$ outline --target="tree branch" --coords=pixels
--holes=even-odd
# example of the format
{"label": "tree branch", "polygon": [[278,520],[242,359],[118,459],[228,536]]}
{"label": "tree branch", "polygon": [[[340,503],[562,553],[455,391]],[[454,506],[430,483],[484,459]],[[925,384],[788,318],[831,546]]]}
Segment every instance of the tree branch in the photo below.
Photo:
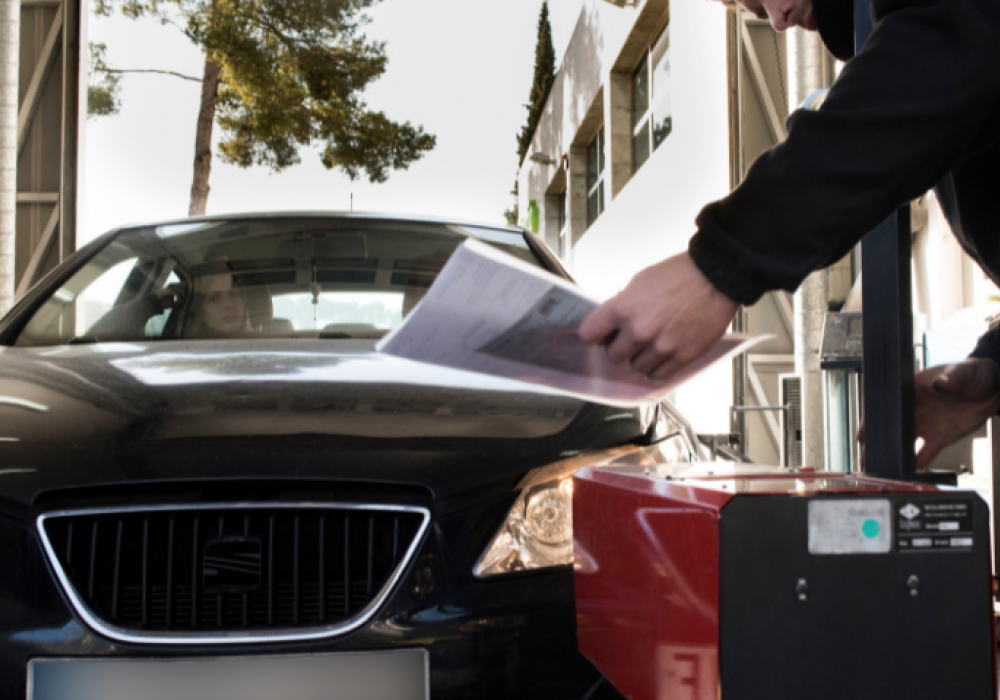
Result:
{"label": "tree branch", "polygon": [[161,25],[168,25],[172,26],[176,29],[192,42],[197,43],[196,39],[189,30],[189,29],[179,24],[173,20],[161,14],[159,18]]}
{"label": "tree branch", "polygon": [[103,72],[111,74],[138,73],[150,73],[168,75],[180,78],[189,81],[201,83],[202,79],[181,74],[173,71],[152,69],[123,69],[101,68],[95,68],[95,72]]}

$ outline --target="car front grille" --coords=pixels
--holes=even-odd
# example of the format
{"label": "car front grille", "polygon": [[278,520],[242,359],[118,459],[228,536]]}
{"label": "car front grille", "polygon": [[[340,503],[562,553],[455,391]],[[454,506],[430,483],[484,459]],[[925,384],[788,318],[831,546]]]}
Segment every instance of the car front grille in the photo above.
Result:
{"label": "car front grille", "polygon": [[188,644],[253,642],[331,637],[356,629],[370,618],[392,590],[417,547],[430,520],[429,511],[419,507],[328,504],[288,505],[263,504],[211,505],[113,509],[50,513],[39,517],[39,529],[49,560],[73,605],[88,624],[100,633],[119,641]]}

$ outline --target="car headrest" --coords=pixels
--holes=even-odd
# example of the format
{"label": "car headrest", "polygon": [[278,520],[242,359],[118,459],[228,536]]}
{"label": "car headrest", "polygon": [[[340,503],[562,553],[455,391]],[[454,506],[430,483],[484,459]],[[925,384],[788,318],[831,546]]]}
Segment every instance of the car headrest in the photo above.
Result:
{"label": "car headrest", "polygon": [[276,335],[291,334],[295,332],[294,326],[291,320],[283,318],[272,318],[261,327],[260,332],[264,335]]}
{"label": "car headrest", "polygon": [[263,284],[256,285],[247,285],[242,288],[247,309],[249,323],[254,330],[260,330],[273,319],[273,304],[271,295],[267,286]]}
{"label": "car headrest", "polygon": [[374,324],[360,323],[332,323],[323,327],[321,333],[370,333],[378,330]]}

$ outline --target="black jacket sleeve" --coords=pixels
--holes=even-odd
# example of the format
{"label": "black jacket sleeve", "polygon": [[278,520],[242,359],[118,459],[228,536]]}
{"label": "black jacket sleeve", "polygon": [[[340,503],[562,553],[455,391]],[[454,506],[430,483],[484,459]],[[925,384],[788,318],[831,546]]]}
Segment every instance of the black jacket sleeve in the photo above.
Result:
{"label": "black jacket sleeve", "polygon": [[985,359],[992,359],[1000,368],[1000,326],[991,328],[985,335],[981,336],[974,351],[970,354],[970,358]]}
{"label": "black jacket sleeve", "polygon": [[688,247],[696,264],[720,291],[743,304],[755,303],[766,290],[794,290],[811,271],[835,262],[896,208],[932,188],[972,145],[1000,96],[1000,3],[995,0],[873,0],[876,28],[861,52],[848,63],[819,111],[799,111],[789,118],[788,139],[756,160],[743,184],[728,197],[704,208],[697,218],[698,231]]}

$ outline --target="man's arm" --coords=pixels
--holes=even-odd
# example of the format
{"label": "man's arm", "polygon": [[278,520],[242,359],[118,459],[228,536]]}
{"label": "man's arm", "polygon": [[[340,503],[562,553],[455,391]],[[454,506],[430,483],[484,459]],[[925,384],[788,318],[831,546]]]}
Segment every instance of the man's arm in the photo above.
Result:
{"label": "man's arm", "polygon": [[876,0],[875,7],[880,19],[867,45],[846,67],[820,110],[796,112],[789,120],[788,139],[756,160],[744,183],[729,197],[706,207],[697,218],[698,231],[688,249],[696,264],[720,291],[743,304],[754,304],[764,292],[776,289],[794,291],[809,272],[835,262],[902,203],[918,197],[935,185],[973,144],[1000,96],[1000,3],[989,0]]}
{"label": "man's arm", "polygon": [[1000,4],[991,0],[877,0],[880,21],[863,51],[847,65],[819,112],[800,112],[790,119],[788,140],[758,158],[743,184],[727,198],[706,207],[697,219],[698,229],[686,254],[700,274],[693,274],[681,255],[670,268],[685,270],[684,285],[673,298],[663,298],[650,267],[638,275],[623,292],[598,309],[581,325],[581,338],[595,345],[613,341],[608,356],[655,378],[668,377],[684,359],[705,351],[721,335],[730,319],[724,317],[736,305],[719,303],[704,308],[697,324],[683,293],[709,299],[712,289],[730,301],[752,305],[769,289],[794,290],[811,271],[837,260],[902,203],[919,196],[932,187],[974,142],[1000,91]]}

